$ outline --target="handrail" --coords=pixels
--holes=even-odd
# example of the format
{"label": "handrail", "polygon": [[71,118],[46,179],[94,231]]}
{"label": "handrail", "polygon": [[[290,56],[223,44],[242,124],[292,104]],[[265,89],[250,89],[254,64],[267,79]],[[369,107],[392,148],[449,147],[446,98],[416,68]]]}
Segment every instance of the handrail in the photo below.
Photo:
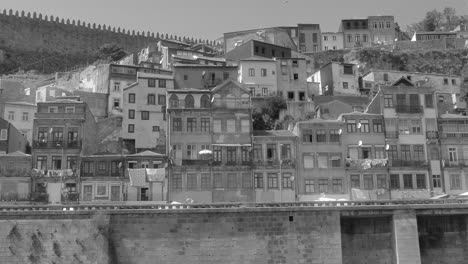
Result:
{"label": "handrail", "polygon": [[200,204],[195,203],[183,204],[174,204],[156,203],[132,205],[119,203],[113,204],[80,204],[42,205],[0,205],[0,214],[4,212],[39,211],[91,211],[110,210],[114,211],[123,210],[162,210],[185,209],[225,209],[248,208],[284,208],[307,207],[363,207],[361,208],[380,206],[383,208],[390,206],[399,206],[436,205],[459,204],[464,204],[468,207],[468,199],[438,199],[436,200],[426,199],[424,200],[377,200],[355,201],[328,201],[294,202],[281,202],[259,203],[222,203]]}

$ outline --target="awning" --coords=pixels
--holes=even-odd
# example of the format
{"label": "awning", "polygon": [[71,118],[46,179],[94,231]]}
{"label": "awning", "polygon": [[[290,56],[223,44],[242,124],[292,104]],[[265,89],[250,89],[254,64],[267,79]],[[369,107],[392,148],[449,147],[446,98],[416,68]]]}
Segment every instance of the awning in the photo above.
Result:
{"label": "awning", "polygon": [[214,146],[231,146],[233,147],[246,146],[250,147],[252,145],[250,144],[211,144]]}

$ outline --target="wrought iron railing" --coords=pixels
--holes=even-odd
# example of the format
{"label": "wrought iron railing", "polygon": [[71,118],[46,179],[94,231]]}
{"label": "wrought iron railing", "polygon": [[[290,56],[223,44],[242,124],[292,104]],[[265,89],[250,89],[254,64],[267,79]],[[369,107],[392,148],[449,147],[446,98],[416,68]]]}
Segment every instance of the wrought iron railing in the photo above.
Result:
{"label": "wrought iron railing", "polygon": [[58,148],[56,149],[66,148],[70,149],[75,148],[81,148],[81,141],[48,141],[38,140],[34,140],[33,143],[33,148],[38,148],[36,149],[45,148],[53,148],[51,149]]}
{"label": "wrought iron railing", "polygon": [[396,105],[395,109],[396,113],[407,113],[411,114],[413,113],[417,114],[419,113],[423,113],[423,107],[420,105]]}

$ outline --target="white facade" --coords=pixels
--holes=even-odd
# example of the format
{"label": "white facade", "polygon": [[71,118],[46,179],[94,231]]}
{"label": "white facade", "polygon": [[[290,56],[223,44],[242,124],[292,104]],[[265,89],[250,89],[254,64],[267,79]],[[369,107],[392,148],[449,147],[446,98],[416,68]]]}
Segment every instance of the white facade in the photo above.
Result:
{"label": "white facade", "polygon": [[344,44],[343,33],[341,32],[322,32],[322,51],[333,50],[339,50],[344,48]]}
{"label": "white facade", "polygon": [[22,134],[23,134],[30,143],[32,143],[33,133],[33,123],[34,115],[37,110],[37,106],[34,104],[23,102],[5,102],[4,114],[3,118],[9,122]]}
{"label": "white facade", "polygon": [[253,57],[253,58],[242,60],[239,63],[238,77],[238,81],[243,84],[248,88],[253,91],[252,96],[255,97],[260,97],[273,96],[277,95],[278,90],[277,87],[277,72],[276,61],[271,59]]}

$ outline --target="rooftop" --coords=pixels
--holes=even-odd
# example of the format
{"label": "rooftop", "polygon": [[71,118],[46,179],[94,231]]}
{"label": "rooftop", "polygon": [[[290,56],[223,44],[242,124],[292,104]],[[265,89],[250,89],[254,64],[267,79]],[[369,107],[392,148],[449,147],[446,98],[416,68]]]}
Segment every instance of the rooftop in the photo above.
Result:
{"label": "rooftop", "polygon": [[4,104],[20,105],[27,106],[32,106],[36,107],[38,105],[31,103],[18,101],[16,102],[5,102]]}

